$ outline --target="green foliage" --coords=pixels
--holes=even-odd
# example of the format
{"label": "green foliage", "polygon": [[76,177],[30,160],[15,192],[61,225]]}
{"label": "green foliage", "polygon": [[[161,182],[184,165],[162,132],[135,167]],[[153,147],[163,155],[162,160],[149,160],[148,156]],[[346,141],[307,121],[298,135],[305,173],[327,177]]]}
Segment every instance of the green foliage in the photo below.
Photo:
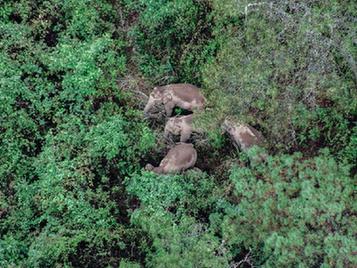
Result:
{"label": "green foliage", "polygon": [[130,1],[127,5],[131,12],[139,12],[136,24],[132,29],[130,33],[134,43],[136,63],[142,73],[153,81],[157,83],[177,81],[200,82],[200,65],[205,62],[211,57],[215,49],[215,44],[209,42],[211,25],[210,8],[208,1],[195,1],[191,0],[173,1],[162,0],[156,1],[137,0],[135,1]]}
{"label": "green foliage", "polygon": [[148,233],[153,242],[152,252],[150,252],[147,262],[148,267],[227,267],[229,256],[222,253],[221,242],[209,228],[206,217],[216,202],[219,195],[213,180],[202,172],[190,171],[183,175],[167,176],[159,176],[149,173],[138,174],[127,180],[128,186],[127,190],[131,193],[136,195],[141,201],[142,207],[133,213],[131,219],[134,224],[139,226]]}
{"label": "green foliage", "polygon": [[170,215],[166,211],[162,211],[149,212],[145,213],[140,211],[136,214],[134,223],[140,222],[140,226],[146,230],[153,239],[153,248],[157,249],[150,255],[147,263],[148,267],[227,267],[228,263],[226,256],[216,256],[215,253],[219,250],[220,242],[218,238],[205,229],[204,225],[196,222],[192,217],[186,216],[179,219]]}
{"label": "green foliage", "polygon": [[139,264],[125,261],[121,261],[119,268],[140,268],[140,265]]}
{"label": "green foliage", "polygon": [[[145,124],[140,121],[139,113],[126,106],[128,99],[116,86],[116,77],[126,71],[126,58],[123,52],[123,40],[114,38],[116,15],[109,3],[90,1],[47,1],[36,4],[30,1],[23,1],[7,5],[2,9],[0,31],[5,41],[0,43],[1,89],[1,130],[0,135],[2,156],[0,162],[1,186],[0,195],[1,213],[0,230],[2,236],[0,244],[0,266],[42,267],[79,266],[117,266],[123,257],[132,258],[126,241],[139,241],[140,230],[133,230],[127,225],[126,204],[127,197],[122,183],[124,176],[138,169],[141,155],[148,151],[154,144],[154,136]],[[112,19],[103,21],[104,17]],[[120,208],[116,205],[121,202]]]}
{"label": "green foliage", "polygon": [[[212,129],[228,114],[254,125],[259,125],[274,148],[289,151],[296,150],[303,143],[316,151],[316,147],[330,146],[338,152],[350,138],[349,129],[356,111],[356,79],[354,55],[356,50],[350,45],[353,29],[352,17],[356,14],[356,6],[349,2],[341,4],[334,1],[317,1],[313,3],[289,1],[269,4],[265,2],[246,1],[214,1],[217,31],[227,29],[216,59],[206,65],[203,75],[204,86],[215,115],[208,125]],[[227,26],[221,24],[222,19],[231,23]],[[217,39],[221,40],[222,36],[217,32]]]}
{"label": "green foliage", "polygon": [[172,204],[179,210],[183,208],[186,213],[190,213],[192,215],[196,215],[200,209],[208,208],[210,204],[214,201],[214,196],[209,196],[215,185],[211,178],[201,172],[189,171],[184,175],[177,175],[157,176],[150,172],[146,172],[141,175],[136,175],[128,179],[128,185],[127,189],[129,193],[135,194],[141,201],[143,205],[153,208],[161,207],[162,208],[169,208]]}
{"label": "green foliage", "polygon": [[295,154],[291,156],[270,157],[267,163],[259,165],[253,168],[233,168],[230,178],[234,186],[234,192],[239,200],[239,213],[227,216],[223,222],[224,238],[231,243],[243,244],[247,248],[254,248],[256,252],[262,252],[255,259],[266,267],[277,267],[288,266],[311,267],[318,265],[325,267],[353,267],[357,260],[353,253],[356,246],[353,230],[357,228],[357,218],[353,213],[356,209],[353,194],[356,188],[349,175],[349,167],[338,164],[327,152],[323,152],[320,156],[309,160],[301,160],[301,154]]}
{"label": "green foliage", "polygon": [[[242,267],[246,265],[268,267],[356,267],[355,231],[357,227],[355,185],[357,151],[356,102],[356,55],[354,18],[357,13],[354,1],[276,1],[270,5],[261,1],[142,0],[98,1],[88,0],[14,1],[4,0],[0,7],[0,267]],[[194,123],[196,128],[210,131],[193,137],[198,154],[197,166],[203,171],[192,170],[176,175],[159,175],[141,170],[147,162],[157,162],[162,155],[158,152],[164,143],[157,134],[163,128],[151,129],[143,118],[139,101],[117,84],[131,76],[135,86],[150,84],[160,85],[172,82],[190,82],[202,87],[208,101],[206,109]],[[220,124],[226,116],[240,119],[259,127],[265,134],[272,150],[266,162],[253,161],[260,148],[245,153],[236,154],[229,139],[222,135]],[[156,142],[160,147],[153,151]],[[176,108],[178,114],[185,112]]]}

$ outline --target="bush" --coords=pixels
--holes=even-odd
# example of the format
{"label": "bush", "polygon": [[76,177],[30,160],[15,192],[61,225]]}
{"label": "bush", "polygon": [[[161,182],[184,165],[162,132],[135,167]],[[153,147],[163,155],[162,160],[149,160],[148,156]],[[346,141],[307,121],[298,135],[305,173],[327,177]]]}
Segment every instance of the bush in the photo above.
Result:
{"label": "bush", "polygon": [[[318,147],[329,146],[337,151],[351,138],[348,129],[352,123],[356,108],[356,91],[352,90],[356,86],[355,63],[352,56],[355,49],[352,45],[352,18],[356,9],[352,2],[340,4],[321,1],[310,3],[290,1],[273,3],[269,5],[264,2],[256,3],[229,1],[224,4],[214,0],[216,9],[215,18],[218,31],[227,28],[222,45],[215,60],[206,65],[203,75],[204,87],[213,111],[209,113],[210,118],[214,115],[215,120],[210,120],[212,129],[227,115],[236,117],[261,129],[275,150],[295,151],[301,149],[301,141],[309,147]],[[342,139],[341,147],[331,140],[330,132]],[[227,26],[220,22],[225,19],[232,22]],[[217,33],[219,41],[223,37]]]}
{"label": "bush", "polygon": [[138,0],[133,2],[131,1],[127,4],[127,8],[132,12],[136,13],[138,17],[130,32],[135,53],[134,55],[136,64],[141,72],[152,81],[157,84],[163,84],[171,82],[189,82],[198,84],[201,82],[200,77],[201,65],[209,59],[215,50],[215,44],[210,42],[210,33],[212,21],[210,17],[210,4],[206,1],[195,1],[191,0],[175,1],[159,0],[161,1],[148,1]]}
{"label": "bush", "polygon": [[352,230],[357,227],[357,219],[354,214],[355,209],[353,193],[354,186],[349,175],[349,167],[338,163],[325,151],[313,159],[304,160],[300,154],[295,154],[291,156],[270,157],[266,164],[261,164],[253,168],[233,168],[230,177],[236,197],[239,201],[237,214],[226,216],[223,222],[223,238],[230,243],[252,248],[256,255],[255,263],[269,267],[295,266],[304,267],[352,267],[357,260],[353,253],[355,244]]}
{"label": "bush", "polygon": [[[256,1],[136,0],[106,1],[80,0],[22,1],[1,1],[0,17],[0,267],[239,267],[244,265],[270,267],[356,267],[355,248],[356,211],[353,179],[356,172],[357,140],[355,123],[356,109],[355,87],[356,83],[355,44],[353,26],[356,9],[354,1],[276,1],[271,4]],[[203,87],[209,102],[196,127],[210,130],[203,135],[194,135],[193,140],[198,153],[197,165],[203,171],[191,170],[179,175],[159,175],[141,170],[147,160],[156,161],[162,156],[165,141],[154,135],[163,129],[151,130],[137,108],[138,100],[129,94],[127,89],[140,90],[147,84],[165,84],[171,82],[191,82]],[[270,143],[273,155],[265,163],[249,162],[259,150],[238,154],[217,126],[225,116],[242,119],[263,131]],[[291,155],[280,153],[302,151]]]}
{"label": "bush", "polygon": [[139,169],[140,158],[154,145],[154,136],[145,123],[141,121],[140,114],[129,106],[129,97],[117,88],[116,79],[125,72],[126,64],[122,39],[114,39],[116,15],[111,5],[105,2],[84,1],[55,1],[49,2],[25,1],[7,3],[1,9],[0,34],[4,41],[0,43],[1,89],[1,118],[0,135],[1,147],[0,172],[1,176],[0,201],[0,231],[2,235],[0,243],[0,266],[46,267],[61,266],[118,266],[121,259],[141,259],[141,252],[135,252],[135,258],[128,246],[140,247],[142,232],[131,228],[128,224],[127,208],[130,202],[122,183],[124,176]]}
{"label": "bush", "polygon": [[153,246],[147,257],[146,265],[150,267],[227,267],[230,256],[224,253],[220,239],[211,231],[207,222],[210,212],[216,205],[217,200],[220,196],[219,191],[216,187],[213,179],[203,173],[194,171],[188,171],[185,175],[165,176],[159,176],[149,173],[139,174],[127,179],[128,191],[138,197],[141,202],[141,208],[134,211],[131,217],[132,223],[142,228],[149,235],[153,242]]}

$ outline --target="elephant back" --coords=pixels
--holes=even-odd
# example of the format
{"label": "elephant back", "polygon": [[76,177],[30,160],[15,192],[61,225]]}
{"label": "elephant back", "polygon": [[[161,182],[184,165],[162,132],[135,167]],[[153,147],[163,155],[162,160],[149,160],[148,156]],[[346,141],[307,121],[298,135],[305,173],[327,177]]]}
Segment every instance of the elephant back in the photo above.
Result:
{"label": "elephant back", "polygon": [[171,91],[175,96],[182,100],[186,102],[193,102],[200,103],[204,104],[205,99],[204,98],[200,92],[199,88],[191,84],[171,84],[166,86],[165,85],[166,89],[167,90]]}

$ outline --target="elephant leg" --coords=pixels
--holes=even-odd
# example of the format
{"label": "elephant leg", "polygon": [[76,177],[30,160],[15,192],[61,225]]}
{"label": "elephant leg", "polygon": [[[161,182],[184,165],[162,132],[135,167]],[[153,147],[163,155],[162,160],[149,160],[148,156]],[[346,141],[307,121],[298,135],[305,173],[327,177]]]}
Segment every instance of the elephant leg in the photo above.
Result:
{"label": "elephant leg", "polygon": [[176,105],[170,102],[169,102],[164,105],[165,109],[165,110],[167,117],[170,117],[172,114],[173,110],[175,106]]}
{"label": "elephant leg", "polygon": [[185,141],[189,140],[190,137],[192,133],[192,130],[184,130],[181,132],[180,141],[181,142],[187,142]]}

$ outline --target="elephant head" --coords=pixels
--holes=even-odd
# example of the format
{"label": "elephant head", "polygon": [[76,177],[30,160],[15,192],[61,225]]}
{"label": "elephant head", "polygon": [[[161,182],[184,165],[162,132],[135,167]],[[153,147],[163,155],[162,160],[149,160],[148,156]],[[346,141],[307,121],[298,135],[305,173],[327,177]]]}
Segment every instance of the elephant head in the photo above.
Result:
{"label": "elephant head", "polygon": [[150,110],[155,106],[159,105],[163,103],[163,91],[161,87],[155,87],[153,91],[151,93],[149,97],[149,99],[144,109],[144,114],[147,115]]}
{"label": "elephant head", "polygon": [[148,163],[145,167],[145,170],[150,171],[152,171],[158,174],[161,174],[162,172],[162,167],[158,166],[160,167],[154,167],[153,165],[149,164]]}
{"label": "elephant head", "polygon": [[166,122],[164,132],[164,136],[167,137],[170,135],[168,134],[178,135],[180,134],[182,126],[182,121],[179,117],[175,116],[177,117],[172,117]]}
{"label": "elephant head", "polygon": [[182,116],[177,116],[170,118],[167,122],[165,126],[164,133],[165,138],[168,138],[170,134],[175,135],[180,135],[180,142],[186,142],[190,137],[192,133],[193,128],[192,127],[192,122],[193,114]]}

